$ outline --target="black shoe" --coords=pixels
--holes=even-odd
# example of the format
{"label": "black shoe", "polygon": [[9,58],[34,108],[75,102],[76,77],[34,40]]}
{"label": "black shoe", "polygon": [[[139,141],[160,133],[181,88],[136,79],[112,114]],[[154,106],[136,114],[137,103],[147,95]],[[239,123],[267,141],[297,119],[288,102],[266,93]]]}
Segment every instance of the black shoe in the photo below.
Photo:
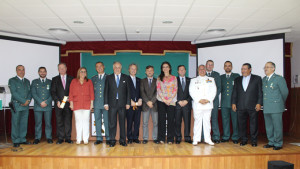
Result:
{"label": "black shoe", "polygon": [[278,150],[282,149],[282,147],[278,147],[274,146],[273,149],[274,150]]}
{"label": "black shoe", "polygon": [[110,147],[114,147],[115,146],[115,142],[110,142]]}
{"label": "black shoe", "polygon": [[181,141],[175,141],[175,144],[180,144]]}
{"label": "black shoe", "polygon": [[148,142],[148,140],[143,140],[142,142],[143,144],[147,144]]}
{"label": "black shoe", "polygon": [[47,143],[49,144],[53,144],[53,140],[51,139],[47,139]]}
{"label": "black shoe", "polygon": [[229,140],[222,139],[221,141],[222,143],[229,142]]}
{"label": "black shoe", "polygon": [[248,143],[246,142],[242,142],[241,141],[240,146],[244,146]]}
{"label": "black shoe", "polygon": [[94,141],[94,145],[97,145],[103,143],[102,141],[98,140],[95,142]]}
{"label": "black shoe", "polygon": [[31,143],[27,141],[26,141],[19,144],[30,145]]}
{"label": "black shoe", "polygon": [[156,144],[160,144],[161,143],[157,140],[152,141]]}
{"label": "black shoe", "polygon": [[40,141],[39,139],[35,139],[33,142],[34,145],[38,144]]}
{"label": "black shoe", "polygon": [[267,144],[262,147],[264,148],[273,148],[275,146]]}
{"label": "black shoe", "polygon": [[62,139],[58,139],[56,143],[57,144],[62,144],[63,142],[63,140]]}
{"label": "black shoe", "polygon": [[120,142],[120,145],[126,147],[127,146],[126,142],[122,142],[121,144]]}
{"label": "black shoe", "polygon": [[70,144],[73,144],[73,141],[69,139],[67,139],[64,141]]}
{"label": "black shoe", "polygon": [[20,147],[20,144],[18,143],[13,143],[13,147],[18,148],[16,147]]}
{"label": "black shoe", "polygon": [[133,140],[131,139],[129,139],[128,142],[128,144],[132,144]]}
{"label": "black shoe", "polygon": [[108,140],[106,140],[106,145],[110,145],[110,141]]}
{"label": "black shoe", "polygon": [[137,144],[138,144],[142,143],[137,139],[134,139],[133,142]]}
{"label": "black shoe", "polygon": [[193,141],[191,140],[185,140],[186,143],[188,143],[192,144]]}
{"label": "black shoe", "polygon": [[257,147],[257,143],[252,143],[252,147]]}
{"label": "black shoe", "polygon": [[238,140],[232,140],[234,144],[238,144]]}
{"label": "black shoe", "polygon": [[214,143],[219,144],[220,142],[220,140],[213,140]]}

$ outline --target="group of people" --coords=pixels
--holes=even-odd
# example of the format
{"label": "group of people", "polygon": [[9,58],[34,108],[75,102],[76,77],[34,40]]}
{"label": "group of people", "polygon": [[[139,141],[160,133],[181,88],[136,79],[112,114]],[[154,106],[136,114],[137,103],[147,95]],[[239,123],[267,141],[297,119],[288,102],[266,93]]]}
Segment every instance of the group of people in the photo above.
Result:
{"label": "group of people", "polygon": [[[18,147],[22,144],[31,144],[26,138],[28,122],[29,104],[32,98],[34,99],[35,137],[33,144],[39,144],[42,134],[42,118],[44,114],[46,140],[49,144],[53,143],[51,122],[52,112],[52,99],[55,107],[57,134],[57,145],[66,142],[72,144],[71,136],[72,112],[74,112],[76,125],[76,144],[88,144],[90,131],[90,113],[94,112],[96,128],[96,138],[95,145],[103,143],[102,130],[102,117],[104,122],[106,143],[111,147],[116,146],[117,118],[119,122],[120,136],[119,143],[123,146],[134,143],[141,144],[147,144],[149,139],[149,118],[151,114],[153,124],[152,137],[155,144],[180,144],[182,140],[195,146],[203,141],[210,145],[217,144],[221,142],[228,142],[230,138],[234,144],[246,145],[248,141],[247,130],[247,122],[250,118],[250,129],[251,143],[252,147],[257,147],[258,123],[258,112],[263,104],[263,110],[267,135],[269,142],[263,148],[281,149],[283,144],[282,115],[285,109],[284,105],[288,94],[288,90],[285,80],[282,76],[275,74],[276,65],[272,62],[267,62],[264,68],[266,76],[262,79],[258,76],[251,73],[252,69],[249,63],[243,64],[241,70],[242,76],[232,72],[232,64],[229,60],[224,63],[225,74],[221,75],[214,70],[214,64],[213,60],[208,60],[205,65],[198,66],[198,76],[192,79],[186,76],[186,68],[183,64],[177,67],[178,77],[172,75],[172,68],[169,62],[162,62],[160,75],[154,79],[154,67],[150,65],[145,68],[146,78],[142,79],[135,76],[139,67],[135,64],[130,64],[128,70],[130,75],[122,74],[122,64],[118,62],[113,62],[113,74],[105,74],[105,67],[103,62],[97,62],[94,67],[98,73],[90,79],[87,78],[87,69],[83,67],[79,68],[75,79],[67,74],[67,67],[65,63],[58,64],[59,75],[51,79],[47,79],[47,71],[45,67],[38,68],[39,78],[32,81],[32,85],[25,77],[25,67],[21,65],[16,66],[17,76],[10,79],[9,84],[12,96],[11,102],[12,114],[12,127],[11,136],[14,147]],[[220,135],[218,117],[219,102],[221,108],[223,133],[222,140]],[[194,117],[193,140],[190,135],[192,108]],[[142,118],[143,140],[139,140],[140,119]],[[184,137],[181,133],[182,119],[184,123]],[[230,133],[230,123],[232,123],[233,134]],[[221,102],[218,100],[221,93]]]}

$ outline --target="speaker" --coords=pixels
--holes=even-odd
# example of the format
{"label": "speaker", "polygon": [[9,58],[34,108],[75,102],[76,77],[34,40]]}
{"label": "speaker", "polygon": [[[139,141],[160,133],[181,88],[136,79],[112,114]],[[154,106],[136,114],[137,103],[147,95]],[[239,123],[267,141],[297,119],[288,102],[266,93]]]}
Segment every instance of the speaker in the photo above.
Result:
{"label": "speaker", "polygon": [[268,161],[268,169],[294,169],[294,164],[283,161]]}

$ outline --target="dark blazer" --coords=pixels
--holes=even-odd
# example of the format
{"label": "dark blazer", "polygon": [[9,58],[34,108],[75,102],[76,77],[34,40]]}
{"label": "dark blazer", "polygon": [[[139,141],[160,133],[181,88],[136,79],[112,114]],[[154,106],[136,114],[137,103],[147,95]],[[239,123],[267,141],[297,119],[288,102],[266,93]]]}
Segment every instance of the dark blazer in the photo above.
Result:
{"label": "dark blazer", "polygon": [[[177,102],[179,101],[186,100],[188,101],[188,105],[186,105],[190,107],[191,105],[191,101],[192,99],[190,95],[189,96],[189,92],[190,78],[189,77],[185,77],[185,81],[186,85],[184,90],[183,92],[181,81],[181,77],[177,77],[177,83],[178,87],[177,92]],[[178,104],[176,104],[176,108],[180,108],[181,106]]]}
{"label": "dark blazer", "polygon": [[140,93],[140,81],[141,79],[137,77],[136,78],[136,86],[135,88],[132,80],[130,76],[129,77],[130,81],[129,79],[130,92],[130,96],[131,100],[134,100],[132,101],[136,102],[141,98]]}
{"label": "dark blazer", "polygon": [[[125,107],[126,105],[130,105],[130,92],[129,81],[131,81],[131,79],[126,75],[122,73],[121,76],[119,84],[119,87],[117,87],[115,76],[114,74],[109,75],[106,77],[104,95],[104,105],[108,104],[111,108],[111,106],[116,107]],[[116,98],[118,92],[118,104],[117,106]]]}
{"label": "dark blazer", "polygon": [[[60,102],[63,100],[64,96],[69,96],[69,89],[71,82],[73,79],[73,77],[68,75],[67,74],[66,83],[66,87],[64,90],[61,78],[61,76],[59,75],[52,78],[51,89],[51,94],[52,98],[55,102],[54,103],[55,106],[57,106],[57,101],[61,101]],[[69,104],[69,102],[68,102],[65,104]],[[66,106],[64,107],[69,107],[67,106]]]}
{"label": "dark blazer", "polygon": [[246,91],[244,91],[242,84],[242,82],[243,76],[237,77],[234,81],[234,85],[233,89],[232,98],[231,97],[232,104],[236,104],[237,108],[237,110],[255,110],[256,103],[262,105],[263,103],[262,83],[262,81],[261,77],[253,74],[251,74],[250,80]]}
{"label": "dark blazer", "polygon": [[157,112],[157,105],[156,100],[157,102],[157,97],[156,78],[153,78],[151,85],[151,86],[149,89],[148,78],[145,78],[141,80],[140,89],[142,100],[143,102],[142,107],[142,111],[148,111],[149,109],[148,105],[147,104],[148,101],[152,101],[153,105],[152,111]]}

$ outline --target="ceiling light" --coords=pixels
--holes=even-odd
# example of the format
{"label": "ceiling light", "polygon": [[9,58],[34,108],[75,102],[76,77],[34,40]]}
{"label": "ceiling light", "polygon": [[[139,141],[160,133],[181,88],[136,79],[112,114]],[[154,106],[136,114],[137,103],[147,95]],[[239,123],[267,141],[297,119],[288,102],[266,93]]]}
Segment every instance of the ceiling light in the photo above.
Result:
{"label": "ceiling light", "polygon": [[174,21],[166,20],[161,22],[164,24],[172,24],[173,22]]}
{"label": "ceiling light", "polygon": [[210,29],[206,31],[206,34],[215,35],[219,35],[224,33],[227,31],[224,29]]}
{"label": "ceiling light", "polygon": [[83,24],[85,22],[81,21],[77,20],[78,21],[73,21],[74,24]]}
{"label": "ceiling light", "polygon": [[48,31],[53,33],[60,34],[64,34],[70,32],[66,29],[62,28],[49,28]]}

